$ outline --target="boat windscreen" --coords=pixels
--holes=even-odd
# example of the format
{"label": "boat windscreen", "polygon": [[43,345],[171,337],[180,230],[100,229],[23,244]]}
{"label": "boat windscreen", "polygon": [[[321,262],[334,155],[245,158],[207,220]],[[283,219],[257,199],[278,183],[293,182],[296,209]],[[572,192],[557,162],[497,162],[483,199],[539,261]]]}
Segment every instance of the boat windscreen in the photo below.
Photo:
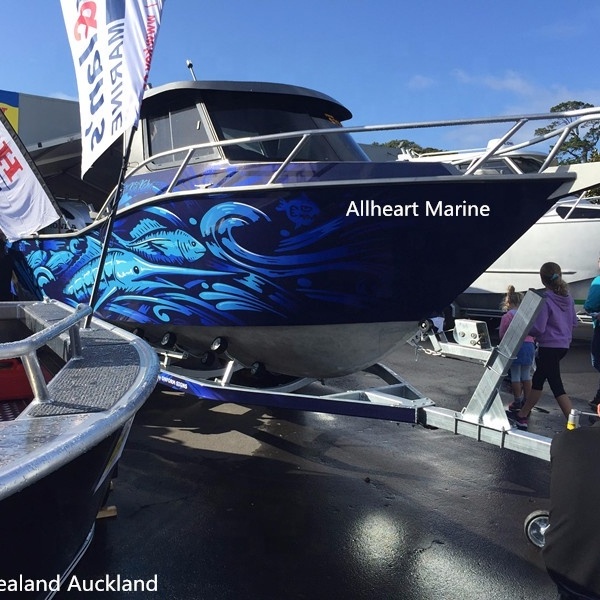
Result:
{"label": "boat windscreen", "polygon": [[522,173],[535,173],[539,172],[545,160],[541,158],[510,156],[510,158],[518,167]]}
{"label": "boat windscreen", "polygon": [[[208,108],[212,123],[219,139],[224,140],[306,130],[340,128],[341,124],[332,116],[325,114],[311,114],[304,111],[288,110],[272,107],[240,107]],[[368,157],[349,134],[343,133],[332,135],[315,135],[308,139],[294,160],[313,161],[367,161]],[[249,142],[223,147],[228,160],[259,161],[283,161],[297,144],[301,137],[293,137],[278,140]]]}

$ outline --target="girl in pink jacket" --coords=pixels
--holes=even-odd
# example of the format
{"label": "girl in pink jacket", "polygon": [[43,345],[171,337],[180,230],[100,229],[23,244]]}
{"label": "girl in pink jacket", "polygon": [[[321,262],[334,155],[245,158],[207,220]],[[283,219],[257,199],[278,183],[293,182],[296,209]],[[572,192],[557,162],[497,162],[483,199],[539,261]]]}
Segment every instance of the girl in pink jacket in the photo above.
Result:
{"label": "girl in pink jacket", "polygon": [[[514,399],[508,408],[509,411],[516,412],[521,408],[531,392],[532,386],[532,378],[533,366],[535,355],[535,345],[534,338],[530,335],[525,337],[516,357],[513,361],[510,368],[511,386]],[[517,310],[523,299],[523,294],[515,291],[514,285],[509,286],[501,307],[505,312],[501,320],[499,330],[499,335],[502,340]]]}

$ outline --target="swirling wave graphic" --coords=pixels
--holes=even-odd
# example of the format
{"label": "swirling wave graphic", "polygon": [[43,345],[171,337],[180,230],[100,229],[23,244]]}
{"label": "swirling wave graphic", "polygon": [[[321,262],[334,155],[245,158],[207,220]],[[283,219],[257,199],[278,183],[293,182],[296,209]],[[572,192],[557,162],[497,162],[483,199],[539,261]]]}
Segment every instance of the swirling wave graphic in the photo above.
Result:
{"label": "swirling wave graphic", "polygon": [[[269,204],[270,213],[249,203],[225,199],[209,206],[203,215],[198,216],[199,199],[180,199],[130,212],[117,218],[99,285],[95,307],[105,319],[140,323],[213,324],[241,325],[290,323],[299,316],[317,311],[314,302],[324,303],[334,311],[336,305],[345,308],[364,305],[367,296],[361,288],[361,277],[379,279],[384,273],[377,261],[367,262],[363,255],[368,252],[369,240],[355,235],[350,223],[339,215],[324,217],[314,203],[303,195]],[[83,237],[28,240],[17,243],[27,265],[21,265],[21,279],[28,282],[38,295],[46,295],[73,304],[89,302],[100,259],[100,232],[95,230]],[[331,272],[346,273],[346,289],[335,289],[329,283]],[[346,242],[332,245],[331,238]]]}

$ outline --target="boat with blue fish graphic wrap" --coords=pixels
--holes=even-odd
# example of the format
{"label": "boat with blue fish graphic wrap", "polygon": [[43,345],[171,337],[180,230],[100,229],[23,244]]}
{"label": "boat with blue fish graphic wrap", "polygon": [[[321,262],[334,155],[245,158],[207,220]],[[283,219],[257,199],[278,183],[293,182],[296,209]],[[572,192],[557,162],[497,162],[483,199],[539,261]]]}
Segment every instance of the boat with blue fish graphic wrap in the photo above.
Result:
{"label": "boat with blue fish graphic wrap", "polygon": [[[94,306],[96,316],[132,331],[142,329],[149,342],[170,344],[204,361],[215,339],[226,340],[228,355],[250,370],[258,364],[267,372],[294,377],[335,377],[368,368],[413,334],[419,320],[448,305],[561,197],[600,182],[599,166],[584,165],[516,175],[467,175],[445,162],[371,162],[354,137],[377,130],[529,121],[522,117],[355,128],[340,125],[352,116],[344,106],[322,93],[291,85],[245,82],[186,81],[147,90],[142,105],[140,123],[132,139],[130,158]],[[48,296],[71,305],[90,302],[111,196],[84,228],[26,238],[12,245],[20,297],[37,299]]]}

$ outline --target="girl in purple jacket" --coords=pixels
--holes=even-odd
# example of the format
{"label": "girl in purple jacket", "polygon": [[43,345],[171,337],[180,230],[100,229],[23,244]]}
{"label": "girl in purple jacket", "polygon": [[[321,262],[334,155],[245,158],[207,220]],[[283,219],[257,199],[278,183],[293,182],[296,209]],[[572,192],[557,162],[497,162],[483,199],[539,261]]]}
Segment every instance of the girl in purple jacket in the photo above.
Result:
{"label": "girl in purple jacket", "polygon": [[521,409],[512,413],[511,418],[515,421],[518,428],[524,430],[528,429],[528,418],[531,411],[540,399],[545,381],[547,380],[559,406],[567,419],[572,406],[570,397],[565,392],[560,371],[560,362],[568,352],[572,338],[573,329],[578,323],[573,300],[569,293],[567,284],[563,281],[560,265],[549,261],[540,267],[540,276],[545,289],[544,296],[545,300],[529,334],[535,337],[538,345],[538,353],[535,372],[532,381],[532,390]]}

